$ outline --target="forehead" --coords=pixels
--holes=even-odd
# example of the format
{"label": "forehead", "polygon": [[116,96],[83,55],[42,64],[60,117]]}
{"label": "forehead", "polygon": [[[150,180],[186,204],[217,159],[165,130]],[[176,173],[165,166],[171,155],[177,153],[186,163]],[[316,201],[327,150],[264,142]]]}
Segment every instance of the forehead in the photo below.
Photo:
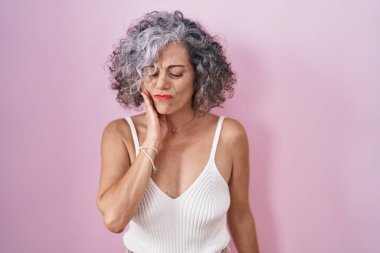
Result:
{"label": "forehead", "polygon": [[159,54],[158,57],[158,65],[165,68],[166,67],[170,65],[188,65],[190,64],[188,51],[186,47],[184,45],[180,44],[173,44],[175,43],[167,45]]}

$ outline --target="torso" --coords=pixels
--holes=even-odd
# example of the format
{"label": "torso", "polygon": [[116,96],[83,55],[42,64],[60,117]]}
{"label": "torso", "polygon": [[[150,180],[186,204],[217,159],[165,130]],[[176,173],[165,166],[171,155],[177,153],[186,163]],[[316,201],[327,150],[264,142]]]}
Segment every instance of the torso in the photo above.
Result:
{"label": "torso", "polygon": [[[178,129],[175,134],[166,138],[155,158],[154,162],[159,171],[151,176],[153,180],[160,189],[172,198],[176,198],[188,189],[193,182],[198,178],[208,161],[215,132],[218,116],[207,112],[203,117],[199,118],[187,127],[182,129]],[[216,166],[226,182],[228,184],[232,171],[232,161],[231,152],[229,152],[225,132],[226,128],[227,118],[225,118],[222,127],[216,151],[215,160]],[[146,135],[146,118],[145,113],[131,116],[136,129],[140,146],[144,142]],[[136,155],[133,140],[130,133],[125,132],[123,135],[128,137],[124,141],[128,151],[131,164],[136,159]],[[129,130],[128,123],[124,120],[125,127],[122,127],[123,131]],[[172,135],[169,131],[168,135]]]}

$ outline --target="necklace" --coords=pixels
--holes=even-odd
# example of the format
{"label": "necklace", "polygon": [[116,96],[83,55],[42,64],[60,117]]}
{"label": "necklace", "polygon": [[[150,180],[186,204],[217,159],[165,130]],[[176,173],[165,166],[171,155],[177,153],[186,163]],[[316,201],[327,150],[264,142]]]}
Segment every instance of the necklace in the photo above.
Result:
{"label": "necklace", "polygon": [[183,127],[189,123],[193,120],[194,120],[195,116],[195,111],[192,118],[192,119],[181,126],[177,127],[173,127],[171,132],[173,133],[171,134],[175,134],[176,130],[179,128]]}

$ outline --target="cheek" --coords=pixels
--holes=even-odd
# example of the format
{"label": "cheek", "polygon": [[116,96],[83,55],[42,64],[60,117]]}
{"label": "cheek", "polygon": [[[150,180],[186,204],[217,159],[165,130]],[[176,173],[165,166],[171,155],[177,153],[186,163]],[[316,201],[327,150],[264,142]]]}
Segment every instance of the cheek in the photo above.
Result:
{"label": "cheek", "polygon": [[189,76],[185,79],[181,80],[180,85],[179,83],[177,91],[181,90],[181,93],[192,93],[194,90],[194,78],[191,76]]}
{"label": "cheek", "polygon": [[193,86],[189,85],[186,88],[181,91],[181,96],[184,103],[187,103],[190,99],[191,101],[194,93],[194,89]]}
{"label": "cheek", "polygon": [[145,89],[144,88],[148,91],[151,92],[152,89],[153,91],[153,82],[151,81],[143,81],[141,84],[141,89]]}
{"label": "cheek", "polygon": [[177,87],[177,89],[175,89],[175,91],[178,95],[184,99],[189,99],[187,98],[191,97],[194,92],[194,88],[193,88],[192,84],[187,83],[186,85],[181,85],[181,87]]}

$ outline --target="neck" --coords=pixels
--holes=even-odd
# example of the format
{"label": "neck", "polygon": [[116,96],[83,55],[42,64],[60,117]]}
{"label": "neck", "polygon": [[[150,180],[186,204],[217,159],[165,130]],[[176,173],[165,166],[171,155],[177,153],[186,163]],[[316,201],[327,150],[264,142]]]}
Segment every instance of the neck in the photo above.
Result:
{"label": "neck", "polygon": [[171,114],[167,114],[166,117],[167,122],[169,129],[176,128],[181,128],[185,123],[189,122],[188,124],[192,124],[188,121],[191,121],[194,117],[194,121],[198,114],[199,113],[195,113],[193,109],[188,109],[190,110],[183,111],[179,111]]}

